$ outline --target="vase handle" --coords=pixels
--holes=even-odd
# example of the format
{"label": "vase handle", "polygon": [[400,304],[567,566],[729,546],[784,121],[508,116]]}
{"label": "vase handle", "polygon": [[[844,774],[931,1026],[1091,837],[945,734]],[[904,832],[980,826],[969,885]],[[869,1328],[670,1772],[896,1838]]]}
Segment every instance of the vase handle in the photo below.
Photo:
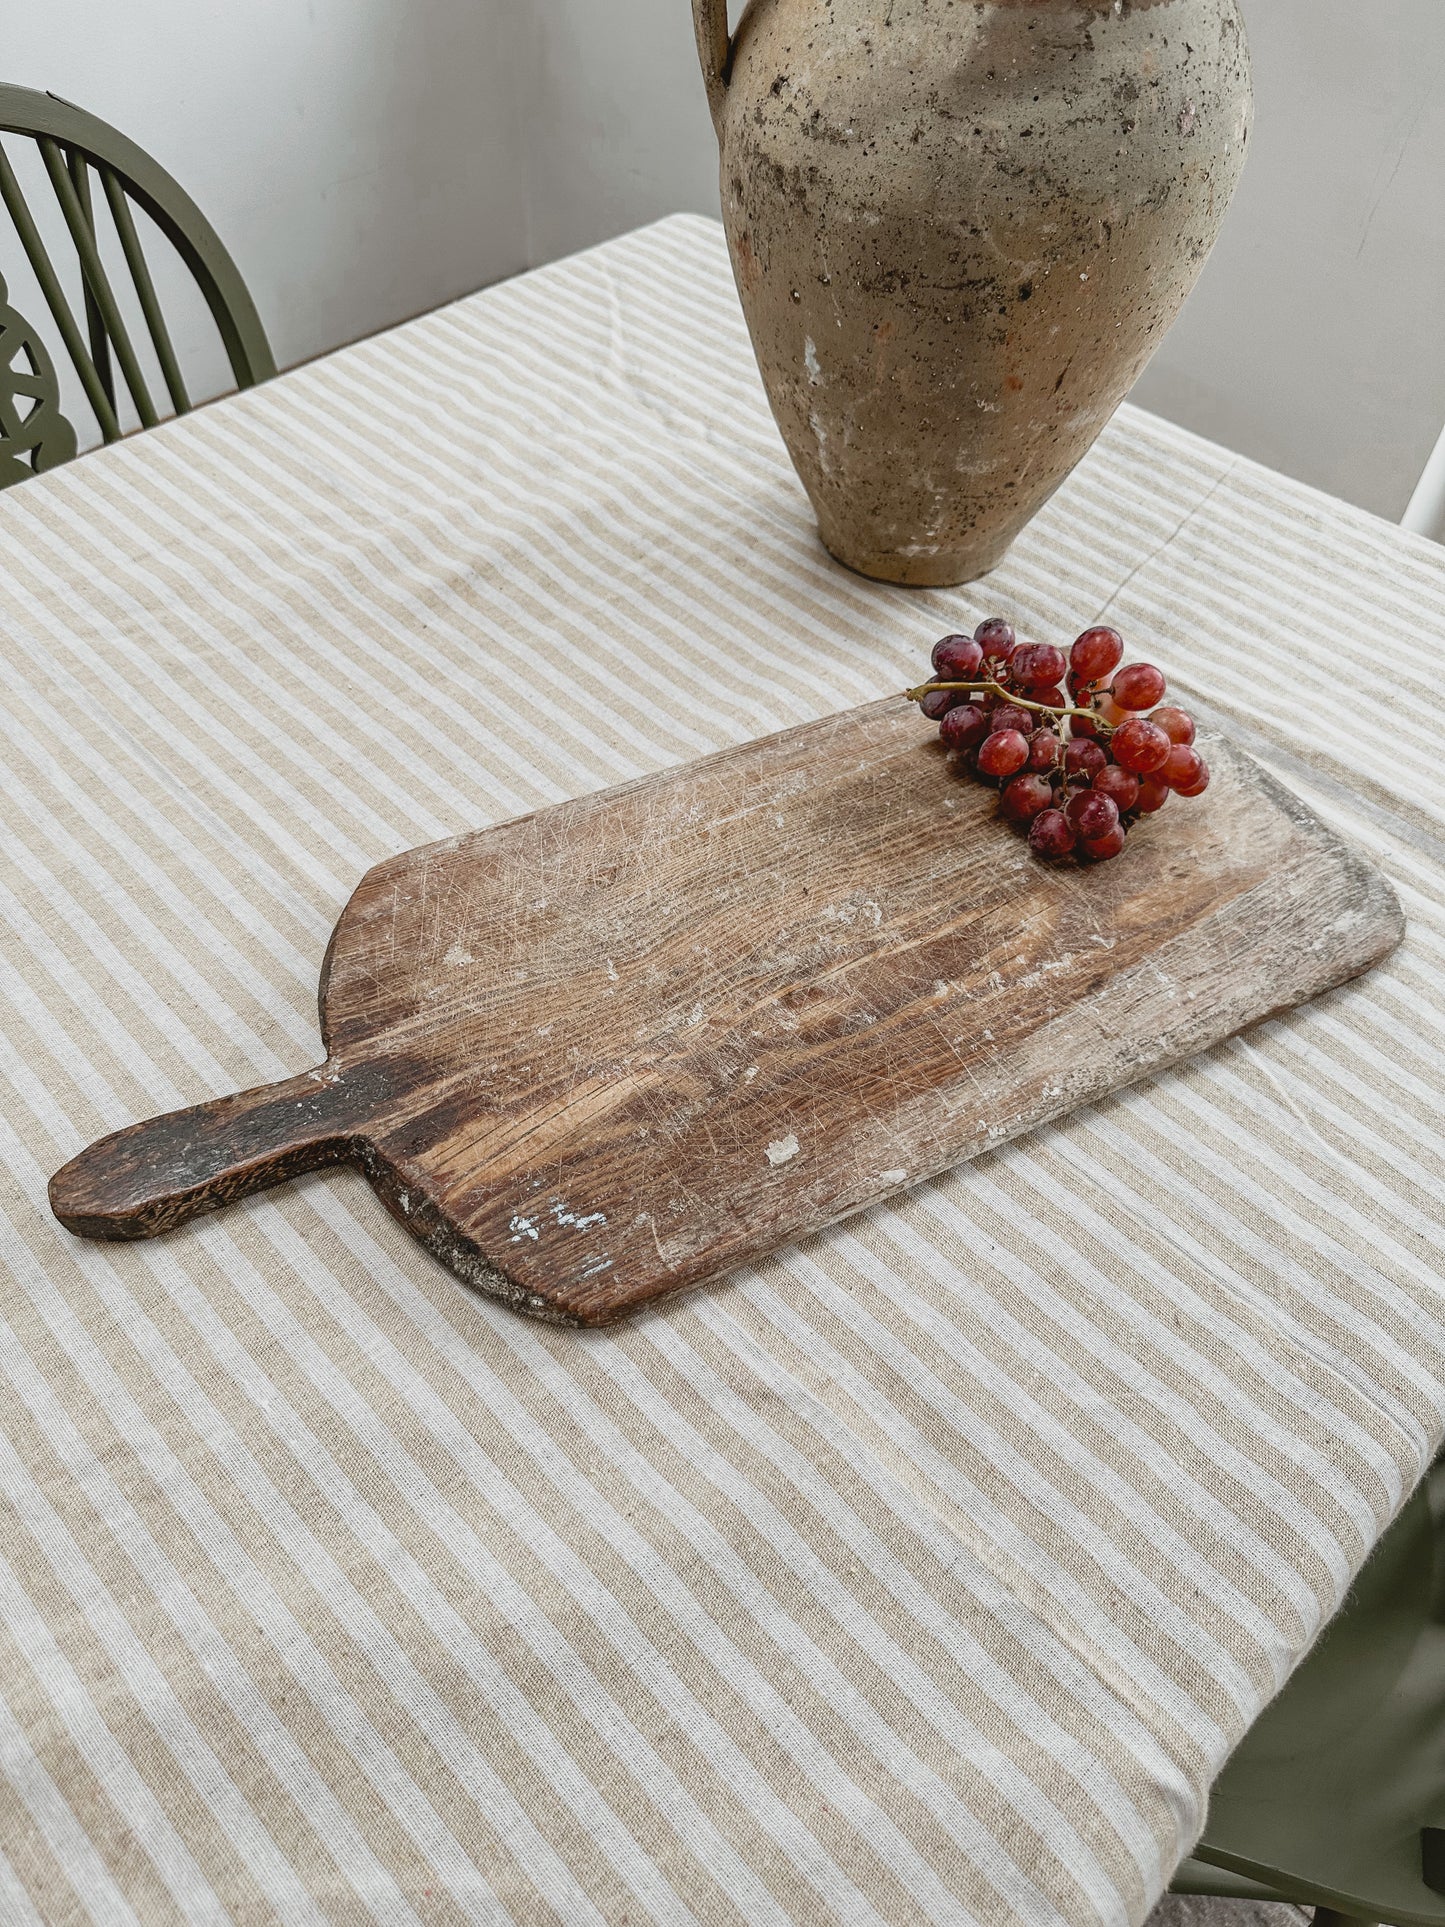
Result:
{"label": "vase handle", "polygon": [[709,105],[715,127],[720,129],[722,108],[729,81],[733,43],[728,20],[728,0],[693,0],[694,25]]}

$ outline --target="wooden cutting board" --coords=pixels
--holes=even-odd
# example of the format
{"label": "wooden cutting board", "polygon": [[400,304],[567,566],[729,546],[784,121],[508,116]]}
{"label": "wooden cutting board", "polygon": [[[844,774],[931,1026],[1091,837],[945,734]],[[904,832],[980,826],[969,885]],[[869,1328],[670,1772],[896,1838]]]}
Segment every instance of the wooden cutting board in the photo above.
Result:
{"label": "wooden cutting board", "polygon": [[1216,739],[1205,746],[1216,780],[1200,802],[1176,800],[1135,830],[1123,859],[1091,868],[1046,866],[997,817],[993,794],[952,771],[915,708],[896,698],[540,813],[392,858],[367,874],[339,921],[322,970],[320,1005],[326,1063],[288,1081],[129,1128],[90,1147],[51,1181],[52,1209],[73,1233],[100,1238],[140,1238],[324,1164],[357,1163],[407,1230],[468,1283],[547,1320],[596,1325],[723,1273],[1358,975],[1400,942],[1402,914],[1387,883],[1249,759]]}

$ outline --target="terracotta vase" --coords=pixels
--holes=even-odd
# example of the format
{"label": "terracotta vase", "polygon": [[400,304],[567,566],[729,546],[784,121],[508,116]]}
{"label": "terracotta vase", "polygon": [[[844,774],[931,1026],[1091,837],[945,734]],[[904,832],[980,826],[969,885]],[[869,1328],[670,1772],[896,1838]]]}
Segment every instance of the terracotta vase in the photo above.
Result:
{"label": "terracotta vase", "polygon": [[720,144],[723,210],[738,286],[770,402],[831,553],[862,574],[902,584],[955,584],[987,572],[1090,447],[1174,320],[1215,239],[1244,161],[1252,104],[1247,47],[1236,0],[753,0],[730,38],[725,0],[693,0],[699,45]]}

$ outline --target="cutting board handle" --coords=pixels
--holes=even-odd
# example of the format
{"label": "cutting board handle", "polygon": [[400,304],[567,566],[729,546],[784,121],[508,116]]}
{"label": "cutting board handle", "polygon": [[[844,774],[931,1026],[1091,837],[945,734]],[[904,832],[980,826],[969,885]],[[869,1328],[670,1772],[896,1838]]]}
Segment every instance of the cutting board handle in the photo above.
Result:
{"label": "cutting board handle", "polygon": [[58,1220],[75,1235],[108,1240],[145,1238],[170,1229],[199,1214],[300,1175],[357,1156],[357,1128],[375,1114],[376,1066],[340,1068],[328,1065],[299,1076],[137,1124],[99,1140],[61,1169],[49,1183],[50,1204]]}

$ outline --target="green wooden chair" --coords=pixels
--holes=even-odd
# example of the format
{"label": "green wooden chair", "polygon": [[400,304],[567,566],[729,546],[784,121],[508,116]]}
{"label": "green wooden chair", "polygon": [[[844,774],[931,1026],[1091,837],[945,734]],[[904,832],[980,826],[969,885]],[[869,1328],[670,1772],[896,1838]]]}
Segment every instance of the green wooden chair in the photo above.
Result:
{"label": "green wooden chair", "polygon": [[1174,1880],[1174,1892],[1313,1905],[1317,1927],[1340,1927],[1361,1921],[1390,1923],[1390,1927],[1445,1927],[1445,1466],[1439,1463],[1377,1548],[1336,1621],[1237,1750],[1216,1786],[1204,1839]]}
{"label": "green wooden chair", "polygon": [[[178,255],[209,307],[238,387],[248,387],[275,374],[275,364],[254,304],[231,257],[195,203],[153,159],[107,123],[50,94],[0,84],[0,198],[104,442],[114,442],[125,432],[114,372],[117,364],[137,423],[147,429],[160,419],[123,308],[142,319],[173,412],[186,413],[192,407],[131,206],[144,210]],[[72,458],[77,451],[76,431],[64,413],[57,368],[32,320],[16,312],[0,275],[0,489]],[[82,331],[6,147],[6,136],[34,142],[76,261],[85,319]],[[123,262],[131,287],[123,304],[103,260],[102,243]],[[100,197],[107,205],[114,240],[104,236],[96,218]]]}

